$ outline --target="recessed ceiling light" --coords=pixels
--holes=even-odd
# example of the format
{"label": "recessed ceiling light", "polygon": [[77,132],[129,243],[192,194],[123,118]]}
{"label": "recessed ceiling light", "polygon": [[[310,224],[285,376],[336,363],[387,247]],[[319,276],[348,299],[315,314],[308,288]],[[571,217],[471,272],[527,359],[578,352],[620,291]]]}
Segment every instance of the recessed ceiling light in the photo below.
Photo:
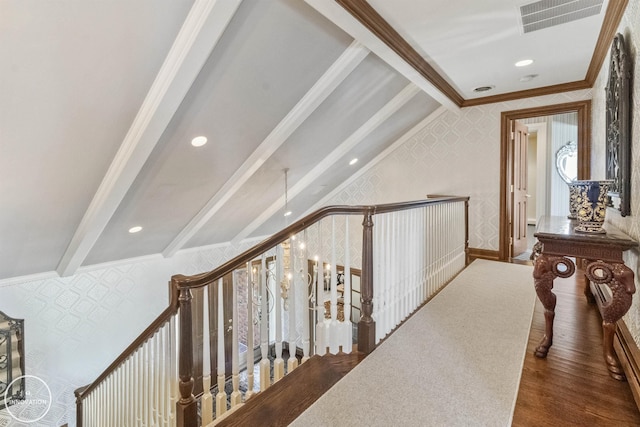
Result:
{"label": "recessed ceiling light", "polygon": [[538,74],[529,74],[531,75],[526,75],[520,78],[519,81],[522,82],[528,82],[532,80],[537,77],[538,77]]}
{"label": "recessed ceiling light", "polygon": [[477,92],[479,93],[489,91],[495,88],[495,86],[491,85],[486,85],[488,86],[483,86],[477,87],[472,91]]}
{"label": "recessed ceiling light", "polygon": [[204,136],[200,136],[193,138],[191,142],[192,146],[196,147],[200,147],[206,144],[207,142],[207,138]]}
{"label": "recessed ceiling light", "polygon": [[142,227],[140,226],[135,226],[131,228],[128,231],[133,234],[133,233],[137,233],[141,231],[142,229]]}
{"label": "recessed ceiling light", "polygon": [[358,158],[353,158],[349,163],[349,165],[353,165],[358,162]]}
{"label": "recessed ceiling light", "polygon": [[292,211],[288,211],[284,213],[285,218],[286,217],[291,215],[292,213]]}
{"label": "recessed ceiling light", "polygon": [[526,59],[516,62],[515,65],[517,67],[524,67],[530,65],[534,62],[532,59]]}

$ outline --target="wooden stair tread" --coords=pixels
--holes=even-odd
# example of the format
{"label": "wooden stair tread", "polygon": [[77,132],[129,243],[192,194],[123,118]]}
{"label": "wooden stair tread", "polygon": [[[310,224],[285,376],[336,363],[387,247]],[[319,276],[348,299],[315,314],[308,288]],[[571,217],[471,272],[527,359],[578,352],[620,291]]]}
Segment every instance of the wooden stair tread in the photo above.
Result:
{"label": "wooden stair tread", "polygon": [[336,355],[314,356],[266,390],[256,395],[250,399],[237,411],[220,421],[216,426],[241,426],[254,425],[287,426],[359,363],[364,359],[365,355],[359,351],[349,354],[340,353]]}

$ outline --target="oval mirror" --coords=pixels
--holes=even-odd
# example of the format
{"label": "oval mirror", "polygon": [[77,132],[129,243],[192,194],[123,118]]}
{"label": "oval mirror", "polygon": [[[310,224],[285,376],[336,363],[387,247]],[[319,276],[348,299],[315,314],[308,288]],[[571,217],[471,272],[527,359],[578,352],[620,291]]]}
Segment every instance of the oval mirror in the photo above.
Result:
{"label": "oval mirror", "polygon": [[577,178],[577,143],[574,141],[570,141],[561,147],[556,154],[556,169],[561,178],[568,184],[576,180]]}

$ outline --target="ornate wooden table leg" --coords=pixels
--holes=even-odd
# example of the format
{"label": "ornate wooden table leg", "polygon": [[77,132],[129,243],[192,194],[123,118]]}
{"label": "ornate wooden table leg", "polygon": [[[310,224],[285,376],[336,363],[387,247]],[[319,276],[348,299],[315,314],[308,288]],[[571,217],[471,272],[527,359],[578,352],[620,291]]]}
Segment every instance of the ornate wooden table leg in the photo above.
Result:
{"label": "ornate wooden table leg", "polygon": [[[584,273],[584,279],[585,285],[584,290],[584,294],[589,304],[596,304],[596,299],[594,295],[591,290],[589,277]],[[576,258],[576,264],[577,268],[584,270],[586,265],[592,261],[586,259]]]}
{"label": "ornate wooden table leg", "polygon": [[[552,290],[554,277],[570,277],[575,271],[575,267],[572,261],[565,257],[553,256],[549,256],[542,253],[535,258],[533,274],[536,292],[538,297],[545,309],[545,334],[538,345],[535,350],[535,356],[541,358],[546,357],[553,340],[553,324],[555,313],[556,297]],[[562,269],[558,268],[563,265]]]}
{"label": "ornate wooden table leg", "polygon": [[624,381],[626,378],[623,370],[613,348],[613,339],[616,329],[616,322],[627,312],[631,305],[633,292],[635,294],[634,273],[628,267],[621,263],[608,263],[601,261],[596,261],[588,264],[585,270],[585,273],[590,281],[599,285],[603,284],[607,286],[611,289],[612,295],[611,299],[601,305],[600,308],[603,320],[603,355],[611,377],[618,380]]}

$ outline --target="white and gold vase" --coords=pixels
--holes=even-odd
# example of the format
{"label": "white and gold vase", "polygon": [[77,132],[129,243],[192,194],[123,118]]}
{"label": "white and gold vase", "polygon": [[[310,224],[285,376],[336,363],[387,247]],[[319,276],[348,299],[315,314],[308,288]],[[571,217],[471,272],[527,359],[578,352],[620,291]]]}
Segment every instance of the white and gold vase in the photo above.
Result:
{"label": "white and gold vase", "polygon": [[569,190],[569,210],[570,212],[568,216],[569,219],[577,219],[577,213],[578,207],[581,202],[580,193],[576,184],[577,181],[573,181],[568,184]]}
{"label": "white and gold vase", "polygon": [[606,213],[607,199],[607,194],[613,182],[612,180],[580,180],[573,183],[576,188],[578,193],[576,202],[577,206],[577,213],[578,226],[575,227],[575,231],[586,233],[607,233],[603,228]]}

